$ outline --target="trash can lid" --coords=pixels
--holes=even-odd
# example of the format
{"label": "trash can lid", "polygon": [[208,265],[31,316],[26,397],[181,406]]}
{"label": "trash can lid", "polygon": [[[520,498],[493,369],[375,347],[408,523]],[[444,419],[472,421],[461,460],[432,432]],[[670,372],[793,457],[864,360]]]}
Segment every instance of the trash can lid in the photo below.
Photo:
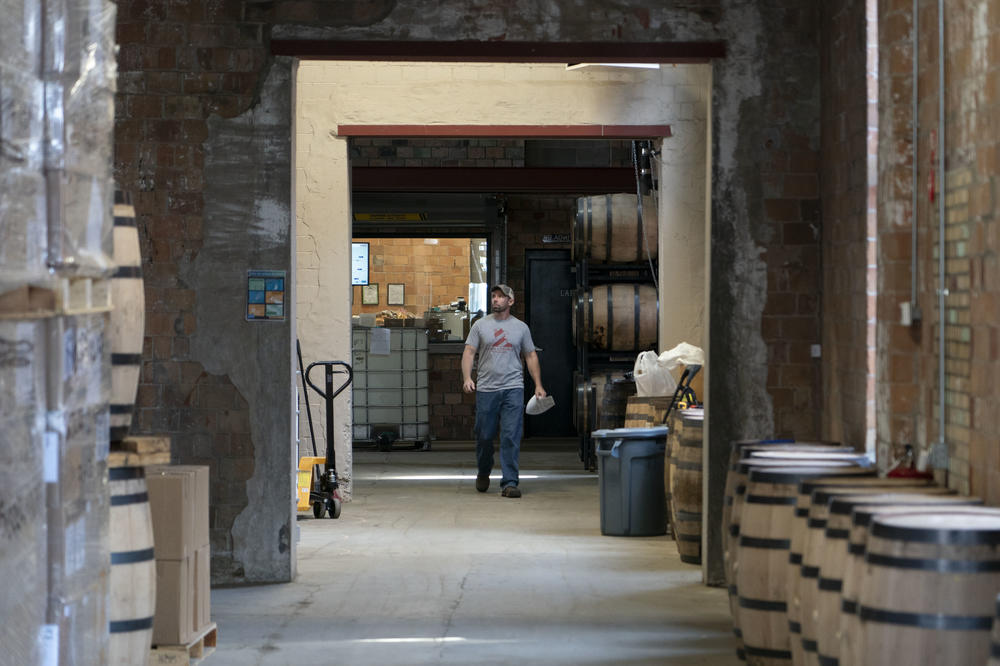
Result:
{"label": "trash can lid", "polygon": [[661,438],[666,437],[669,431],[669,427],[665,426],[656,426],[647,428],[633,427],[609,429],[601,429],[592,432],[592,437],[599,439],[615,438],[618,439]]}

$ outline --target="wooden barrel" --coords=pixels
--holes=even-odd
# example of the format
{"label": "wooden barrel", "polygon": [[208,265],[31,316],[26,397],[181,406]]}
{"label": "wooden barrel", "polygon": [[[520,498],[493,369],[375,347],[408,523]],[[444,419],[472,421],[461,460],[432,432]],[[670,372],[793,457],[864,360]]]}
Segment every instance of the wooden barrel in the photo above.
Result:
{"label": "wooden barrel", "polygon": [[838,664],[840,659],[840,634],[842,595],[845,570],[849,557],[848,544],[852,523],[852,513],[856,507],[884,505],[895,500],[910,502],[908,510],[921,505],[950,504],[959,505],[982,503],[970,498],[957,496],[953,491],[933,486],[906,488],[905,494],[894,488],[890,494],[883,488],[879,494],[838,494],[831,497],[828,506],[828,516],[824,533],[824,545],[820,558],[820,567],[814,616],[817,627],[817,660],[823,664]]}
{"label": "wooden barrel", "polygon": [[135,212],[126,193],[115,191],[113,239],[113,256],[116,268],[111,281],[111,291],[112,309],[108,328],[111,359],[110,439],[114,442],[121,441],[129,433],[141,366],[144,331],[145,308],[140,249]]}
{"label": "wooden barrel", "polygon": [[996,603],[996,610],[993,622],[993,626],[991,634],[991,647],[990,658],[987,663],[987,666],[1000,666],[1000,595],[998,595]]}
{"label": "wooden barrel", "polygon": [[[776,447],[780,449],[794,450],[795,446],[804,447],[818,452],[823,451],[847,451],[852,449],[835,444],[824,445],[807,442],[796,443],[793,439],[772,439],[770,440],[739,440],[731,442],[731,447],[729,463],[724,490],[724,498],[722,518],[722,542],[724,561],[729,557],[732,535],[731,531],[733,504],[735,500],[736,486],[740,485],[745,488],[746,477],[739,474],[738,468],[740,461],[749,456],[752,451],[763,450],[769,450]],[[727,570],[727,585],[734,585],[733,581],[729,579]]]}
{"label": "wooden barrel", "polygon": [[[817,650],[814,625],[810,623],[812,606],[815,602],[815,583],[819,573],[818,554],[812,549],[816,547],[815,540],[822,538],[827,516],[826,501],[835,493],[867,492],[874,494],[888,492],[892,489],[928,485],[927,480],[899,479],[884,479],[876,477],[818,479],[803,481],[799,486],[792,531],[786,592],[787,596],[789,627],[792,639],[793,664],[815,664]],[[818,496],[824,503],[820,506],[816,506]]]}
{"label": "wooden barrel", "polygon": [[[734,569],[736,548],[736,540],[739,535],[739,519],[749,471],[755,466],[808,466],[813,459],[823,460],[825,465],[830,461],[840,461],[844,467],[853,466],[864,456],[855,452],[849,447],[803,443],[776,445],[767,444],[759,447],[750,445],[743,446],[743,452],[747,457],[732,465],[727,475],[723,513],[723,553],[727,584],[731,587],[735,585]],[[787,452],[807,452],[814,454],[804,459],[761,457],[759,451],[780,450]]]}
{"label": "wooden barrel", "polygon": [[[741,517],[746,494],[747,480],[750,470],[757,469],[787,467],[811,467],[813,460],[785,460],[770,458],[751,457],[740,461],[735,469],[730,475],[733,479],[732,486],[733,500],[728,527],[724,529],[728,544],[724,551],[724,568],[729,597],[731,614],[733,619],[733,632],[737,639],[737,655],[743,658],[742,636],[739,624],[739,594],[737,580],[739,551],[738,544]],[[824,467],[855,468],[864,457],[852,451],[817,451],[817,456]],[[824,448],[817,445],[817,449]]]}
{"label": "wooden barrel", "polygon": [[625,426],[626,412],[628,397],[636,393],[636,385],[634,380],[623,378],[608,379],[604,385],[597,419],[598,429],[605,429],[621,428]]}
{"label": "wooden barrel", "polygon": [[646,396],[630,395],[627,402],[625,420],[625,427],[651,427],[663,425],[667,410],[672,400],[672,396]]}
{"label": "wooden barrel", "polygon": [[803,480],[843,474],[854,475],[875,475],[875,469],[869,465],[856,464],[849,467],[838,467],[814,461],[811,467],[784,467],[752,469],[749,474],[740,522],[736,578],[738,593],[738,616],[747,662],[756,666],[789,665],[792,657],[787,612],[786,584],[792,521],[797,500],[797,486]]}
{"label": "wooden barrel", "polygon": [[[797,553],[800,566],[789,566],[787,594],[789,625],[793,638],[793,663],[818,666],[818,633],[820,628],[816,621],[816,606],[818,602],[818,582],[821,575],[821,557],[826,546],[825,531],[829,516],[829,504],[832,498],[843,495],[898,493],[946,493],[951,491],[932,487],[926,479],[865,477],[857,479],[821,479],[801,482],[799,488],[790,559]],[[794,641],[797,632],[800,640]]]}
{"label": "wooden barrel", "polygon": [[669,484],[671,499],[669,503],[674,536],[681,561],[691,564],[701,564],[702,488],[703,481],[702,460],[702,440],[704,413],[702,409],[678,411],[672,418],[678,431],[669,459]]}
{"label": "wooden barrel", "polygon": [[599,410],[604,398],[605,385],[617,379],[624,379],[626,370],[596,370],[588,377],[578,372],[574,373],[576,388],[574,395],[574,413],[578,434],[587,435],[599,428]]}
{"label": "wooden barrel", "polygon": [[595,263],[639,263],[656,259],[658,250],[658,213],[654,197],[647,195],[642,197],[642,212],[640,216],[637,194],[619,193],[577,198],[577,212],[573,229],[573,260],[579,263],[584,257]]}
{"label": "wooden barrel", "polygon": [[109,468],[110,508],[109,539],[111,560],[109,594],[109,663],[113,666],[130,666],[147,663],[151,645],[156,596],[156,569],[154,556],[152,524],[145,476],[143,467]]}
{"label": "wooden barrel", "polygon": [[876,515],[870,528],[859,596],[858,614],[862,625],[860,652],[864,664],[940,665],[943,659],[952,664],[983,664],[990,656],[990,640],[996,593],[1000,586],[1000,510],[966,508],[949,510],[935,508],[934,512],[887,514]]}
{"label": "wooden barrel", "polygon": [[875,516],[885,514],[910,513],[937,509],[940,504],[950,509],[954,507],[977,512],[981,507],[965,505],[981,503],[980,499],[961,496],[940,496],[908,495],[893,493],[882,496],[876,496],[866,499],[864,503],[854,503],[851,511],[850,528],[847,540],[847,553],[840,596],[840,621],[835,639],[839,644],[838,664],[843,665],[866,666],[862,652],[863,627],[858,613],[863,577],[866,569],[865,556],[870,535],[869,530]]}
{"label": "wooden barrel", "polygon": [[[583,337],[583,342],[597,349],[611,351],[638,351],[655,347],[657,340],[658,308],[656,288],[652,285],[633,283],[623,283],[597,286],[578,292],[577,305],[573,313],[573,331]],[[579,345],[579,336],[573,340]]]}

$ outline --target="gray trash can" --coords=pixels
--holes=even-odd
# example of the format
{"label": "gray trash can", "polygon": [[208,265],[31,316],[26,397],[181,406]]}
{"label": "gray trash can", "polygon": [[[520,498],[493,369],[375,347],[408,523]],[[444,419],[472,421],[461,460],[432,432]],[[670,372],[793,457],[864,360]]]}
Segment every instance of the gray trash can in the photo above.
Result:
{"label": "gray trash can", "polygon": [[668,426],[649,428],[620,428],[593,431],[598,464],[600,491],[600,526],[602,535],[621,536],[653,536],[666,534],[667,520],[664,479],[665,448]]}

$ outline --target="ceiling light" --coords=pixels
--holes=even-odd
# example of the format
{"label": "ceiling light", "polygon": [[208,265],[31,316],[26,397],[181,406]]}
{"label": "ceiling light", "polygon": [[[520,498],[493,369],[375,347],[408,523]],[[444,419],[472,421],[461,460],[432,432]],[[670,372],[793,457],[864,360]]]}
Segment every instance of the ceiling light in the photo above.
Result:
{"label": "ceiling light", "polygon": [[659,69],[660,65],[657,63],[576,63],[572,64],[567,64],[565,69],[570,70],[581,69],[587,67],[619,67],[628,68],[651,69]]}

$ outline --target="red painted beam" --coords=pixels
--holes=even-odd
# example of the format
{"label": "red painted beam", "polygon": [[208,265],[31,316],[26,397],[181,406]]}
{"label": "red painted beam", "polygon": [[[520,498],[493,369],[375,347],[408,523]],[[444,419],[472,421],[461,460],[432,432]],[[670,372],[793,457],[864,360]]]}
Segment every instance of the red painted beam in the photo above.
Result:
{"label": "red painted beam", "polygon": [[663,63],[702,63],[726,56],[726,44],[722,41],[674,42],[530,42],[504,41],[410,41],[273,39],[270,43],[272,54],[317,60],[377,60],[400,61],[473,62],[512,62],[615,63],[638,62]]}
{"label": "red painted beam", "polygon": [[461,137],[469,138],[496,137],[574,139],[645,139],[671,136],[670,125],[338,125],[337,132],[338,136],[362,137],[450,138]]}
{"label": "red painted beam", "polygon": [[513,168],[431,167],[353,167],[352,172],[352,190],[367,192],[452,192],[522,193],[541,192],[582,194],[624,192],[636,192],[635,174],[633,168]]}

